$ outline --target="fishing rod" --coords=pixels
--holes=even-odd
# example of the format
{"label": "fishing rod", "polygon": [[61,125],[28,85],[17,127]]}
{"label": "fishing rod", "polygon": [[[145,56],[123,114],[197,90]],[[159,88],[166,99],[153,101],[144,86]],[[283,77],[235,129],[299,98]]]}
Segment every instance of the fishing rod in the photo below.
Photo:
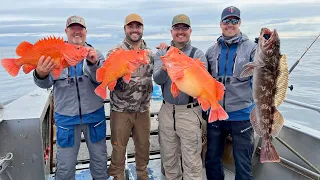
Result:
{"label": "fishing rod", "polygon": [[[298,64],[301,60],[304,55],[308,52],[312,45],[316,42],[320,35],[320,33],[311,44],[302,55],[294,64],[290,69],[289,71],[289,75]],[[292,92],[293,88],[293,85],[291,85],[288,87]]]}

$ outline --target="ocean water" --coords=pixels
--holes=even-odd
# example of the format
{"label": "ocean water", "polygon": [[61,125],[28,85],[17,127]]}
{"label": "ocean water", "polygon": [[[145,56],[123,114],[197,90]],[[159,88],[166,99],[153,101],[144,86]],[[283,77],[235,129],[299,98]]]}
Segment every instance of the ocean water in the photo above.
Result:
{"label": "ocean water", "polygon": [[[293,85],[293,89],[291,92],[288,88],[287,94],[287,98],[320,107],[320,40],[317,40],[305,55],[297,66],[292,72],[289,77],[289,85]],[[0,65],[0,102],[5,104],[18,98],[38,88],[33,82],[32,73],[26,74],[20,72],[17,77],[11,77]],[[285,119],[285,120],[289,120],[306,126],[320,131],[320,115],[318,112],[299,107],[285,103],[282,103],[279,108]],[[313,37],[307,38],[281,39],[281,52],[287,55],[289,68],[296,62],[307,49],[314,39]],[[15,47],[0,47],[0,59],[4,58],[15,57]],[[213,43],[209,41],[200,42],[199,40],[191,43],[205,52]],[[92,44],[105,55],[109,49],[116,45],[111,43],[103,44]],[[159,44],[159,41],[149,40],[151,41],[147,41],[149,47],[156,51],[155,47]]]}

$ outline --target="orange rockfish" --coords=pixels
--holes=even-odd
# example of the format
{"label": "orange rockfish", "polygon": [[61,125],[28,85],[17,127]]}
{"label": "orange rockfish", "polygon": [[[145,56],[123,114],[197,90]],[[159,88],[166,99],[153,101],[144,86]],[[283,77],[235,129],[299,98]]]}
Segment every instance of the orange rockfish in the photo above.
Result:
{"label": "orange rockfish", "polygon": [[203,110],[206,111],[211,107],[210,113],[208,121],[209,123],[213,122],[217,120],[224,120],[228,119],[228,115],[221,106],[218,101],[223,99],[224,93],[224,85],[216,80],[211,76],[202,62],[198,59],[193,59],[183,53],[183,52],[176,48],[171,46],[167,53],[163,56],[160,57],[165,67],[172,82],[171,87],[171,92],[173,95],[173,97],[177,97],[180,91],[181,91],[197,99],[201,105]]}
{"label": "orange rockfish", "polygon": [[122,77],[125,83],[129,83],[131,78],[131,74],[140,66],[149,63],[148,56],[148,50],[130,50],[118,49],[110,54],[106,59],[102,67],[97,69],[96,76],[97,81],[102,83],[95,89],[95,93],[102,98],[105,99],[107,98],[106,89],[107,85],[110,91],[113,91],[118,79]]}
{"label": "orange rockfish", "polygon": [[53,37],[44,38],[38,41],[33,45],[30,43],[25,41],[19,44],[16,49],[16,54],[21,57],[17,58],[6,58],[1,60],[1,63],[5,70],[12,76],[17,76],[18,73],[22,65],[24,73],[28,74],[29,72],[33,70],[37,67],[38,61],[42,55],[46,56],[50,56],[55,61],[55,66],[51,72],[53,78],[58,78],[64,68],[70,66],[75,66],[78,62],[82,60],[86,57],[88,53],[87,49],[83,46],[76,45],[70,44],[64,42],[63,38],[57,38],[53,36]]}

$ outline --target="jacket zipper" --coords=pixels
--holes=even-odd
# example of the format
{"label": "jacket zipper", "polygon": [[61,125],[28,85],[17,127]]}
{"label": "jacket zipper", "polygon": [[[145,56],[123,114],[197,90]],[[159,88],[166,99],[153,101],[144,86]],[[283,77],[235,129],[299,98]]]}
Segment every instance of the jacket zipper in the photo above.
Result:
{"label": "jacket zipper", "polygon": [[[226,60],[224,73],[223,82],[223,83],[225,87],[226,79],[226,73],[227,69],[228,57],[229,47],[227,46],[226,56]],[[223,109],[225,109],[225,104],[226,92],[228,91],[225,91],[223,99]]]}
{"label": "jacket zipper", "polygon": [[79,110],[80,120],[80,124],[82,124],[82,115],[81,106],[81,102],[79,90],[78,84],[77,71],[77,66],[75,66],[75,77],[77,92],[77,94],[79,106]]}

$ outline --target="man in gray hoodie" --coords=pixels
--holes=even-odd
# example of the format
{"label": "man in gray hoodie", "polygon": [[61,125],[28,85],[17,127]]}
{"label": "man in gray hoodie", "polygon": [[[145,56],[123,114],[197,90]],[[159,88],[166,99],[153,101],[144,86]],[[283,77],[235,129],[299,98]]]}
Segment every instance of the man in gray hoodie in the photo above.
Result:
{"label": "man in gray hoodie", "polygon": [[252,84],[251,77],[241,78],[240,75],[243,70],[243,65],[253,60],[256,44],[248,39],[248,37],[241,32],[239,28],[241,24],[240,14],[240,10],[233,5],[224,9],[221,16],[220,26],[223,34],[218,38],[217,42],[207,50],[206,55],[212,76],[225,85],[225,94],[221,104],[228,114],[230,119],[223,121],[216,121],[207,125],[207,141],[206,170],[207,178],[211,180],[223,180],[224,178],[222,159],[226,137],[232,135],[233,155],[235,160],[236,176],[236,180],[253,180],[251,160],[254,146],[253,130],[249,119],[250,113],[254,105],[252,94]]}
{"label": "man in gray hoodie", "polygon": [[81,133],[83,132],[88,148],[90,157],[90,168],[91,176],[96,180],[104,180],[108,178],[107,169],[106,132],[106,121],[103,100],[94,93],[94,89],[100,84],[96,81],[96,70],[103,65],[105,59],[101,52],[94,49],[91,45],[86,43],[86,37],[87,33],[85,21],[82,17],[76,16],[72,16],[67,19],[65,32],[68,38],[68,43],[84,46],[88,49],[88,55],[85,59],[81,61],[75,66],[65,68],[59,77],[54,80],[50,73],[51,69],[55,66],[53,60],[49,57],[42,56],[39,60],[38,65],[33,74],[35,84],[41,88],[49,88],[53,85],[54,111],[54,117],[57,130],[57,151],[56,160],[57,162],[55,176],[55,180],[75,180],[75,168],[77,161],[77,157],[81,141]]}

